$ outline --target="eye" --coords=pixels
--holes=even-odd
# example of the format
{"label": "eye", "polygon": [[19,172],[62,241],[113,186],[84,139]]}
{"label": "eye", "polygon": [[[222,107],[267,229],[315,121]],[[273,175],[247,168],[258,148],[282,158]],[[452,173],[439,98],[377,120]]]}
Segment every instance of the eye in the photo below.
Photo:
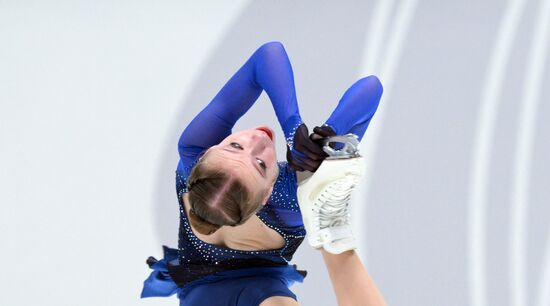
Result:
{"label": "eye", "polygon": [[243,148],[240,146],[241,145],[235,142],[231,142],[230,145],[234,147],[242,150]]}
{"label": "eye", "polygon": [[266,170],[267,167],[266,166],[265,162],[263,160],[259,159],[257,159],[258,162],[263,169]]}
{"label": "eye", "polygon": [[[261,168],[265,171],[267,168],[266,163],[262,160],[261,159],[257,159],[257,161]],[[233,147],[237,148],[241,150],[243,150],[242,146],[238,143],[234,142],[232,142],[229,144]]]}

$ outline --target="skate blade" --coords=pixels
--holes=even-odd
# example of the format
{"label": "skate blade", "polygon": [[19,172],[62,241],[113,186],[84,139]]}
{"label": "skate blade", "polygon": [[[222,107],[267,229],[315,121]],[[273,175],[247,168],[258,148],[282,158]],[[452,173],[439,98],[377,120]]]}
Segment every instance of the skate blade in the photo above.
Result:
{"label": "skate blade", "polygon": [[[329,155],[326,159],[330,160],[333,159],[343,159],[360,157],[358,146],[359,146],[358,136],[352,133],[347,133],[349,134],[341,135],[330,136],[321,140],[323,147],[322,146],[323,151]],[[330,147],[330,143],[339,143],[344,144],[342,148],[337,150]]]}

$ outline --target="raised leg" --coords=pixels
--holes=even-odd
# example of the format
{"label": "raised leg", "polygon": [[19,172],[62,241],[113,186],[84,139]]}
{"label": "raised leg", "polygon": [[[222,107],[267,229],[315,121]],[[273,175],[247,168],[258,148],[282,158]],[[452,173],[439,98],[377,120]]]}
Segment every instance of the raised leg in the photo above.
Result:
{"label": "raised leg", "polygon": [[335,109],[326,121],[325,124],[331,127],[337,135],[343,135],[348,133],[352,133],[358,136],[360,142],[370,122],[378,107],[382,95],[383,89],[379,79],[375,76],[369,76],[360,79],[347,89]]}
{"label": "raised leg", "polygon": [[333,254],[321,249],[321,252],[331,280],[337,298],[338,306],[386,306],[383,296],[367,272],[355,250],[346,251],[340,254]]}
{"label": "raised leg", "polygon": [[[385,300],[367,272],[355,250],[356,246],[349,222],[348,208],[351,194],[364,170],[363,157],[359,155],[339,156],[338,152],[330,149],[326,152],[333,156],[325,159],[315,173],[308,177],[302,177],[298,189],[298,200],[308,235],[308,243],[321,251],[326,266],[336,295],[339,306],[386,306]],[[371,76],[359,80],[346,91],[326,123],[332,130],[330,134],[343,135],[351,133],[361,140],[377,108],[382,92],[382,87],[377,77]],[[337,145],[333,148],[338,150],[342,149],[343,145]],[[327,139],[322,139],[322,143],[327,144]]]}

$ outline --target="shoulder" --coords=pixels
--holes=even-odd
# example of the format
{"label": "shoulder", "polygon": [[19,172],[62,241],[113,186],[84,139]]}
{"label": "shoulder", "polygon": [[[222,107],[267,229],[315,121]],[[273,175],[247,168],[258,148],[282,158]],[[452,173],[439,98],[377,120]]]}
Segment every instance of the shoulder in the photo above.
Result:
{"label": "shoulder", "polygon": [[298,305],[299,306],[299,304],[296,300],[291,297],[285,296],[271,296],[263,301],[259,306],[294,306]]}
{"label": "shoulder", "polygon": [[182,150],[182,153],[176,169],[176,173],[177,172],[183,173],[186,178],[189,175],[193,167],[197,164],[199,159],[205,154],[208,148],[187,148]]}

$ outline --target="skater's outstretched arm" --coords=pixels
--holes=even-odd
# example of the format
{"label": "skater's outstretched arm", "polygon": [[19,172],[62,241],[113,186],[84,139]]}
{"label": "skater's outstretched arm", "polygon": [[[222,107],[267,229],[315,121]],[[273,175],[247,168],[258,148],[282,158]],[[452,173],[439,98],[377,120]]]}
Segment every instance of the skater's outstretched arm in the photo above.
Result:
{"label": "skater's outstretched arm", "polygon": [[178,150],[183,164],[187,165],[193,162],[208,148],[219,143],[230,134],[237,120],[245,114],[258,98],[264,89],[271,101],[277,117],[285,136],[285,140],[289,141],[294,131],[302,122],[297,103],[292,67],[284,47],[280,42],[273,41],[261,45],[234,75],[228,81],[213,99],[190,123],[181,134],[178,144]]}

